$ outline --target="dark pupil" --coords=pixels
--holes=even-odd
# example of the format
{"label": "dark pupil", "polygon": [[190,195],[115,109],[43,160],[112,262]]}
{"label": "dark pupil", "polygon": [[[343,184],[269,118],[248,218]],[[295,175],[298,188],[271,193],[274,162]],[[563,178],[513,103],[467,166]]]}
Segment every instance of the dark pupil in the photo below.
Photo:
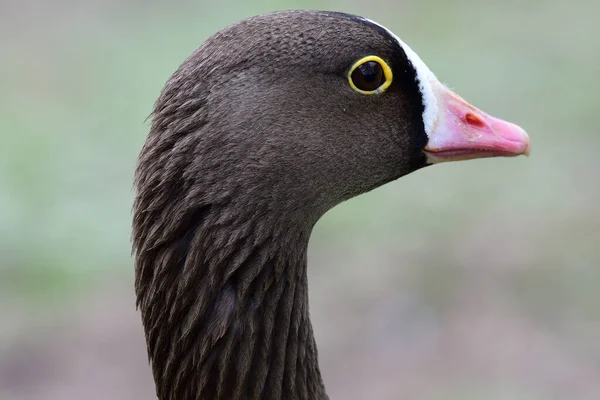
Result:
{"label": "dark pupil", "polygon": [[356,87],[362,90],[367,91],[372,91],[377,89],[382,84],[383,78],[383,73],[381,65],[378,63],[373,61],[369,61],[358,66],[353,72],[351,77]]}

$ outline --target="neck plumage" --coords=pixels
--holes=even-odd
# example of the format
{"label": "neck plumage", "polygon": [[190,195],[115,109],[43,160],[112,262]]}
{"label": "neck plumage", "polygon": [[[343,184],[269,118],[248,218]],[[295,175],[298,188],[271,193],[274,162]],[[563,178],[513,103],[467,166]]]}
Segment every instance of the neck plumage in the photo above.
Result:
{"label": "neck plumage", "polygon": [[157,220],[150,208],[138,213],[134,225],[134,243],[136,250],[136,291],[145,329],[148,352],[152,365],[158,398],[164,400],[270,399],[326,399],[318,364],[316,346],[309,318],[306,255],[309,233],[292,234],[293,230],[265,229],[264,222],[256,223],[211,206],[198,207],[153,225],[143,223]]}

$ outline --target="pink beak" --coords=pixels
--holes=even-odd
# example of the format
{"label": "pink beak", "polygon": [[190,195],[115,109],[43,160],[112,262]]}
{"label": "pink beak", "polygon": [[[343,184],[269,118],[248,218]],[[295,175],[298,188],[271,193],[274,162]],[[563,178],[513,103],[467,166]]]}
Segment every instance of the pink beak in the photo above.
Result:
{"label": "pink beak", "polygon": [[429,134],[429,140],[425,150],[429,163],[434,163],[492,157],[509,157],[523,155],[529,155],[531,149],[528,135],[523,129],[516,125],[489,115],[471,105],[462,98],[442,85],[437,83],[434,87],[439,106],[438,120]]}

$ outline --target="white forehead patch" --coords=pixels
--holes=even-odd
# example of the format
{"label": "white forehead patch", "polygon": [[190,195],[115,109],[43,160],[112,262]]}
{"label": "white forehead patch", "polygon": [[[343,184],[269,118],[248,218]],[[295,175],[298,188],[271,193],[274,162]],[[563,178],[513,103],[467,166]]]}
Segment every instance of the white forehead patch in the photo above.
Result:
{"label": "white forehead patch", "polygon": [[438,115],[438,103],[433,88],[434,84],[441,84],[433,73],[415,52],[411,48],[392,32],[383,26],[369,19],[364,18],[362,19],[383,29],[392,37],[396,40],[405,53],[408,59],[412,64],[416,72],[417,78],[419,82],[419,88],[422,94],[424,110],[423,113],[423,120],[425,132],[428,136],[433,131]]}

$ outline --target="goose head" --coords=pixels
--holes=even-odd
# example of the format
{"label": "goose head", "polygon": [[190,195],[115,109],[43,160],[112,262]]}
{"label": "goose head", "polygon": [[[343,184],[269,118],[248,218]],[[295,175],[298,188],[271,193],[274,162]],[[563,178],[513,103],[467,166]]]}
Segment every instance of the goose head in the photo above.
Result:
{"label": "goose head", "polygon": [[309,319],[305,253],[313,225],[327,211],[339,203],[432,164],[467,159],[528,154],[530,147],[527,134],[518,126],[493,117],[465,101],[441,83],[416,53],[387,29],[368,19],[340,13],[308,11],[285,11],[253,17],[223,29],[204,42],[169,78],[154,107],[150,132],[140,154],[136,174],[133,230],[137,302],[140,307],[159,400],[240,399],[326,399],[317,361],[317,352]]}

